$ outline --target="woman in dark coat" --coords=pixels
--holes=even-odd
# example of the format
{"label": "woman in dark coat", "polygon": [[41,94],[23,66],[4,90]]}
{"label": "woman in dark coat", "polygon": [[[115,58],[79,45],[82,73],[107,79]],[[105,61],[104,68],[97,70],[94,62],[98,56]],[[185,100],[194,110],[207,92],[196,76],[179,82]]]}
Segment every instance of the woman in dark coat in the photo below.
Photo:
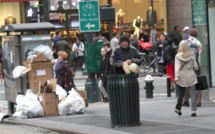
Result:
{"label": "woman in dark coat", "polygon": [[67,91],[67,92],[71,90],[72,87],[74,87],[73,77],[72,75],[72,71],[70,67],[69,60],[68,62],[68,57],[67,53],[63,51],[59,51],[58,54],[58,59],[61,61],[60,64],[59,68],[56,69],[56,73],[58,74],[57,77],[57,82],[61,87]]}

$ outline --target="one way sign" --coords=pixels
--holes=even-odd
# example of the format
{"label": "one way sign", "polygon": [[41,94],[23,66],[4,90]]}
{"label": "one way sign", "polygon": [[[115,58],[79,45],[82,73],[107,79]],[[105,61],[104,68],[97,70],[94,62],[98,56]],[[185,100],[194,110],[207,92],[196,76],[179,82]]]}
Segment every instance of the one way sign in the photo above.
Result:
{"label": "one way sign", "polygon": [[99,5],[98,1],[80,1],[79,4],[79,15],[80,31],[83,32],[93,32],[100,31],[100,20]]}

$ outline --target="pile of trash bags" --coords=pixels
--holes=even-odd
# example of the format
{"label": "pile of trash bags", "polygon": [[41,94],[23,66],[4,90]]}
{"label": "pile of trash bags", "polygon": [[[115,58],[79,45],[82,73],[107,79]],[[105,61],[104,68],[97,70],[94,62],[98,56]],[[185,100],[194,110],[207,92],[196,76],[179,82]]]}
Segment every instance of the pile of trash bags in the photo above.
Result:
{"label": "pile of trash bags", "polygon": [[[17,104],[16,108],[16,112],[13,115],[13,117],[20,118],[26,118],[43,117],[44,115],[44,110],[39,100],[39,95],[34,93],[31,89],[28,89],[25,95],[17,95],[16,100],[16,104]],[[58,95],[58,101],[59,99],[58,108],[58,114],[61,115],[62,115],[83,114],[85,111],[85,103],[83,99],[79,94],[78,92],[77,92],[73,89],[70,90],[68,97],[66,92],[61,86],[57,85],[56,86],[56,95]]]}

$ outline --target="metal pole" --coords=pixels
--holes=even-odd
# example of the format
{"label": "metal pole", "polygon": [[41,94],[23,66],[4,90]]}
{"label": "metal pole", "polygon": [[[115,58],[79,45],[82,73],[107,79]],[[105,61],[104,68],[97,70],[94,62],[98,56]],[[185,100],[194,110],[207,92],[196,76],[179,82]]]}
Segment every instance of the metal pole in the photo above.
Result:
{"label": "metal pole", "polygon": [[[88,73],[88,77],[85,84],[85,89],[87,92],[87,99],[89,103],[97,102],[101,101],[101,94],[98,88],[98,83],[96,78],[95,77],[95,73]],[[92,43],[93,41],[93,37],[92,33],[88,32],[86,33],[84,33],[86,41],[85,43]],[[90,0],[84,0],[87,1],[92,1]],[[91,50],[94,51],[96,50]],[[88,51],[87,53],[89,53]]]}
{"label": "metal pole", "polygon": [[154,16],[153,13],[154,9],[153,4],[153,0],[151,0],[152,13],[151,18],[152,16],[151,21],[152,19],[152,24],[151,29],[154,29],[154,19],[153,21]]}
{"label": "metal pole", "polygon": [[49,22],[49,1],[47,0],[43,0],[43,10],[44,18],[44,22]]}
{"label": "metal pole", "polygon": [[167,97],[171,97],[171,91],[170,87],[171,83],[170,81],[170,77],[167,77]]}

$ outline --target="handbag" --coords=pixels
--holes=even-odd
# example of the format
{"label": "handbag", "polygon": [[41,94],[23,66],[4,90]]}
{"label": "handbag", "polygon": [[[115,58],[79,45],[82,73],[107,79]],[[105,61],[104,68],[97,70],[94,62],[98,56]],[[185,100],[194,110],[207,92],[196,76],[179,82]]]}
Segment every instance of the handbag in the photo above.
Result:
{"label": "handbag", "polygon": [[142,49],[143,50],[150,49],[148,48],[153,48],[153,44],[149,41],[150,42],[146,42],[140,41],[140,46]]}
{"label": "handbag", "polygon": [[197,77],[198,83],[196,85],[196,90],[207,90],[208,89],[207,78],[205,75],[202,75]]}

